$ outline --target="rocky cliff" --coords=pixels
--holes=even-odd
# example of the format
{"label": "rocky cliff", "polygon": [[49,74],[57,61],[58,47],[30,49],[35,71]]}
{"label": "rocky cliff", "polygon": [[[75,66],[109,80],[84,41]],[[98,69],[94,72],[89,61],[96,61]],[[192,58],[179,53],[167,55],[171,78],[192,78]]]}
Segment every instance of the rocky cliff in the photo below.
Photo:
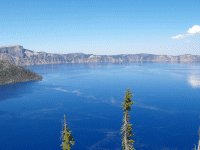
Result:
{"label": "rocky cliff", "polygon": [[67,54],[52,54],[44,52],[36,52],[26,49],[19,45],[14,45],[16,46],[8,46],[0,47],[0,60],[2,59],[6,59],[17,65],[22,65],[20,66],[29,65],[36,65],[47,64],[68,63],[91,63],[106,62],[113,63],[134,62],[160,62],[179,63],[183,63],[200,62],[200,56],[198,55],[187,55],[175,56],[163,55],[143,54],[136,54],[108,55],[98,55],[77,53]]}
{"label": "rocky cliff", "polygon": [[11,83],[24,82],[29,81],[38,80],[42,79],[42,77],[31,71],[26,69],[23,67],[12,64],[10,61],[6,60],[0,60],[0,85],[10,84]]}

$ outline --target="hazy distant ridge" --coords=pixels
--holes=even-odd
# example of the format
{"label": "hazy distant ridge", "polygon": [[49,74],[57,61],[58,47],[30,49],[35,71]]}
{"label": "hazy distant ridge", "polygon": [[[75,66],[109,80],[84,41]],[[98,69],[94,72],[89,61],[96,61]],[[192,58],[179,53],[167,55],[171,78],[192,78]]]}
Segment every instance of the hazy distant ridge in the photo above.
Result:
{"label": "hazy distant ridge", "polygon": [[8,46],[0,47],[0,59],[6,59],[10,60],[14,64],[23,66],[26,65],[35,65],[48,64],[69,63],[89,63],[108,62],[112,63],[133,62],[159,62],[180,63],[185,63],[200,62],[200,56],[198,55],[191,55],[187,54],[187,55],[174,56],[164,55],[144,54],[131,54],[111,55],[102,55],[84,54],[80,53],[62,54],[52,54],[44,52],[36,52],[26,49],[19,45],[15,45],[13,46]]}

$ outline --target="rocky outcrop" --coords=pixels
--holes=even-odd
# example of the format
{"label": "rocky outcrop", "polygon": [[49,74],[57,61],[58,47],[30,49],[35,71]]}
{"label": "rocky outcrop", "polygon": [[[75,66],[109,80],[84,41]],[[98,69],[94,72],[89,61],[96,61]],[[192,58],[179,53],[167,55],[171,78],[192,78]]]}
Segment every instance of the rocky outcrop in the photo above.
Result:
{"label": "rocky outcrop", "polygon": [[17,46],[8,46],[0,47],[0,60],[2,59],[6,59],[17,65],[22,65],[20,66],[29,65],[37,65],[48,64],[69,63],[93,63],[106,62],[113,63],[134,62],[160,62],[179,63],[185,63],[200,62],[200,56],[196,55],[187,55],[175,56],[163,55],[143,54],[136,54],[108,55],[101,55],[85,54],[81,53],[63,54],[54,54],[43,52],[36,52],[26,49],[19,45],[15,45]]}
{"label": "rocky outcrop", "polygon": [[41,80],[42,78],[42,77],[31,71],[27,69],[26,69],[23,67],[12,64],[10,61],[6,60],[0,60],[0,85],[10,84],[11,83],[24,82],[28,81]]}

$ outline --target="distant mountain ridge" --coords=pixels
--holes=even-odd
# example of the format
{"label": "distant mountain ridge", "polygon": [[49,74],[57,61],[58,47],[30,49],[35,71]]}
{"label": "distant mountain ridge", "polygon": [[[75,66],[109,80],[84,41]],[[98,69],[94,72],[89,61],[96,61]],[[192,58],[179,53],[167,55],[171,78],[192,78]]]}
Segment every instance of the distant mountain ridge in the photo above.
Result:
{"label": "distant mountain ridge", "polygon": [[3,59],[9,60],[13,63],[17,65],[23,66],[28,65],[37,65],[48,64],[69,63],[95,63],[104,62],[113,63],[134,62],[153,62],[157,63],[158,62],[179,63],[187,63],[200,62],[200,56],[198,55],[189,55],[191,54],[176,56],[165,55],[143,54],[131,54],[109,55],[100,55],[86,54],[80,53],[58,54],[54,54],[43,52],[36,52],[26,49],[19,45],[15,45],[13,46],[6,46],[0,47],[0,60]]}

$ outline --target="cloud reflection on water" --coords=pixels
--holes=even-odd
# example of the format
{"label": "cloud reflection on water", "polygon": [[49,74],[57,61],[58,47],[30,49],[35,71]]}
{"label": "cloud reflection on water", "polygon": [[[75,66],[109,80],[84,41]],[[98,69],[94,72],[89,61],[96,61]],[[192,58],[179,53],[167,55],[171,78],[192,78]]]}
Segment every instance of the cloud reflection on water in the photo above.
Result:
{"label": "cloud reflection on water", "polygon": [[191,75],[191,77],[190,75],[188,81],[191,86],[195,88],[200,87],[200,77],[199,77],[195,75]]}

